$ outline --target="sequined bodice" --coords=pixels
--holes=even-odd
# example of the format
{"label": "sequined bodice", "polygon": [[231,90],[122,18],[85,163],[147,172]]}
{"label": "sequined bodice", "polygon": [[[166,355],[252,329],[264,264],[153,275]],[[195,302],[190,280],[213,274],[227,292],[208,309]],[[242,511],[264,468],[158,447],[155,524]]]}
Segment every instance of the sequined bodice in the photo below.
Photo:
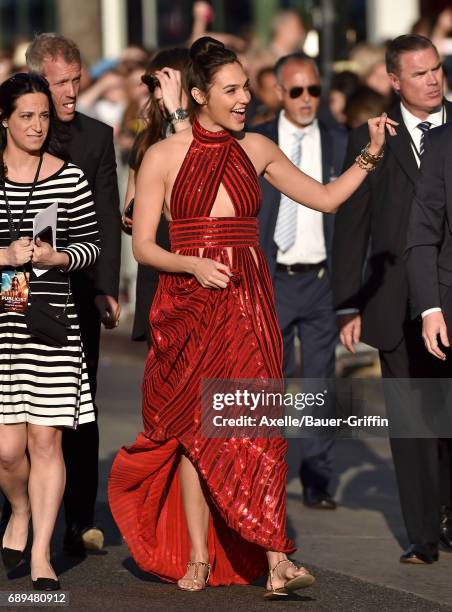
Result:
{"label": "sequined bodice", "polygon": [[223,185],[231,200],[236,217],[255,217],[259,211],[261,200],[261,194],[257,174],[251,161],[235,137],[228,131],[211,132],[203,128],[195,118],[192,128],[193,139],[173,186],[170,209],[173,220],[210,216],[220,185]]}

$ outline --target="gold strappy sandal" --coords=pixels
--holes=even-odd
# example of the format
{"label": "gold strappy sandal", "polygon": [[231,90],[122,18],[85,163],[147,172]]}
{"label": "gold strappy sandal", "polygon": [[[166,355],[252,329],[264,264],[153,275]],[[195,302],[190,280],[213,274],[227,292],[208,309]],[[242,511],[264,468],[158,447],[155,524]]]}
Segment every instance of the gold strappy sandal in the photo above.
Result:
{"label": "gold strappy sandal", "polygon": [[[177,584],[179,589],[187,591],[200,591],[205,589],[209,580],[211,567],[210,563],[208,563],[197,561],[199,562],[187,562],[187,571],[192,566],[194,566],[194,574],[193,578],[183,578],[184,580],[191,581],[194,586],[191,588],[181,587],[178,580]],[[207,568],[207,575],[204,581],[204,586],[198,577],[200,565]],[[201,588],[195,588],[194,584],[199,584]]]}
{"label": "gold strappy sandal", "polygon": [[292,561],[288,559],[282,559],[270,570],[269,575],[271,589],[266,591],[264,595],[264,599],[279,599],[286,596],[290,593],[299,589],[309,587],[314,583],[315,579],[305,568],[298,568],[305,570],[303,574],[290,579],[283,586],[276,589],[273,586],[273,574],[281,563],[288,563],[296,567]]}

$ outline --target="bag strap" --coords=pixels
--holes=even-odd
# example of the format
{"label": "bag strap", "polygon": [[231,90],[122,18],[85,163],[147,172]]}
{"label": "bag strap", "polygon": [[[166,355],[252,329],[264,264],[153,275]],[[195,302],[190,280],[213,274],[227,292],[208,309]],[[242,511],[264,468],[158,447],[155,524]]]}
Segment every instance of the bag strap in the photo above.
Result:
{"label": "bag strap", "polygon": [[2,184],[6,206],[11,242],[18,240],[21,227],[32,198],[32,196],[36,186],[43,161],[43,156],[41,153],[34,179],[25,204],[18,222],[17,226],[15,226],[10,204],[7,195],[5,178],[3,179]]}
{"label": "bag strap", "polygon": [[[71,281],[69,272],[67,277],[68,281],[68,289],[65,304],[63,311],[63,312],[60,314],[65,315],[68,307],[70,294],[71,294]],[[60,316],[62,315],[57,315]]]}

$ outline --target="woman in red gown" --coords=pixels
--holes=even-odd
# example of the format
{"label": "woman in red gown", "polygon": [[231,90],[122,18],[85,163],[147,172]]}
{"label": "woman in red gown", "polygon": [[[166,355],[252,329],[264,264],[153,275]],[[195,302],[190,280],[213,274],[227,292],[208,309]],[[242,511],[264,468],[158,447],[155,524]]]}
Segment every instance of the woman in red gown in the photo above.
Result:
{"label": "woman in red gown", "polygon": [[[249,584],[270,568],[266,596],[277,598],[315,581],[311,574],[286,559],[295,549],[285,530],[286,441],[281,438],[204,438],[200,430],[200,384],[202,379],[281,379],[282,344],[273,301],[273,292],[265,258],[259,247],[257,216],[260,205],[259,173],[264,175],[278,190],[314,209],[332,213],[361,184],[371,166],[361,159],[331,185],[324,186],[300,172],[269,139],[257,134],[243,134],[244,111],[250,99],[248,80],[234,53],[207,36],[192,45],[188,84],[195,110],[194,125],[149,148],[137,178],[132,245],[137,261],[161,270],[159,285],[150,313],[152,347],[147,358],[142,389],[144,430],[132,446],[120,449],[110,475],[109,496],[112,513],[138,566],[187,590],[203,590],[208,580],[211,585]],[[383,116],[369,121],[371,140],[368,153],[376,155],[384,144],[385,126],[393,133],[392,121]],[[161,209],[170,222],[171,253],[154,243]]]}

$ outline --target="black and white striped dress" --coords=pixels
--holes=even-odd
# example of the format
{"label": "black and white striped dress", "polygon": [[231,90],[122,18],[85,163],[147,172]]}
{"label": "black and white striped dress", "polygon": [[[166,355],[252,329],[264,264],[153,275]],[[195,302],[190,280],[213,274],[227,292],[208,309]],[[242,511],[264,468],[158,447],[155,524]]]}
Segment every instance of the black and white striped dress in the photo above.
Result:
{"label": "black and white striped dress", "polygon": [[[42,425],[76,427],[80,424],[95,420],[94,408],[82,346],[78,319],[71,294],[66,313],[71,321],[68,346],[54,348],[43,343],[28,335],[24,320],[24,315],[20,313],[0,312],[0,424],[27,423]],[[68,272],[93,265],[99,255],[99,236],[92,195],[86,179],[81,169],[70,163],[65,163],[60,170],[48,178],[38,181],[19,234],[31,238],[33,219],[36,214],[53,203],[58,202],[57,241],[57,250],[69,254],[70,264],[67,271],[52,269],[37,278],[32,272],[30,279],[30,298],[44,299],[54,306],[64,309],[69,289]],[[16,226],[32,185],[6,180],[5,187]],[[10,240],[7,211],[2,187],[0,189],[0,248],[8,247]]]}

